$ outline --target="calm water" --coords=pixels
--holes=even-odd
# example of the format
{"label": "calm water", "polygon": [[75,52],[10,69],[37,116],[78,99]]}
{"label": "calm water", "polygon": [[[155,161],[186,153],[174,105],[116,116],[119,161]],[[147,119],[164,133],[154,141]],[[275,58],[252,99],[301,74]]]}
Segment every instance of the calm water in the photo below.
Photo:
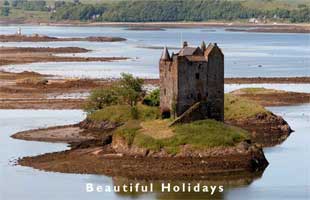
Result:
{"label": "calm water", "polygon": [[[124,56],[132,58],[126,61],[111,62],[73,63],[44,63],[26,64],[15,66],[11,66],[5,69],[11,71],[18,72],[26,70],[32,70],[41,73],[72,77],[104,78],[109,77],[118,77],[121,72],[127,72],[135,74],[136,76],[158,78],[158,62],[161,52],[161,47],[166,46],[176,53],[181,45],[181,40],[187,40],[190,45],[199,45],[202,40],[208,42],[217,42],[224,52],[225,56],[225,77],[287,76],[310,76],[309,66],[310,60],[310,34],[266,33],[227,32],[222,28],[165,29],[167,31],[131,31],[118,27],[61,27],[39,26],[22,26],[23,33],[28,34],[33,34],[35,33],[59,37],[113,36],[119,36],[129,39],[125,42],[104,43],[92,42],[49,42],[33,43],[29,42],[21,43],[0,43],[0,46],[37,46],[50,47],[73,46],[88,48],[94,51],[84,54],[80,54],[80,56]],[[11,34],[16,32],[19,26],[0,26],[0,34]],[[159,49],[152,49],[148,47],[159,47]]]}
{"label": "calm water", "polygon": [[[39,142],[34,142],[11,139],[9,136],[19,131],[42,127],[75,123],[86,117],[80,110],[0,110],[0,164],[0,200],[15,200],[24,199],[28,200],[55,199],[65,200],[72,199],[201,199],[260,199],[264,200],[285,199],[310,199],[310,165],[309,154],[310,104],[306,105],[285,107],[270,107],[272,111],[283,116],[295,131],[284,143],[275,147],[265,149],[266,156],[270,164],[261,178],[254,180],[245,178],[238,181],[232,181],[222,194],[217,194],[212,197],[201,194],[184,194],[162,193],[134,194],[96,193],[90,194],[85,192],[85,183],[91,182],[106,185],[113,185],[125,180],[103,176],[67,174],[44,172],[25,167],[13,166],[11,161],[20,157],[34,155],[67,149],[66,144],[54,144]],[[190,45],[198,45],[202,39],[208,42],[217,42],[225,53],[225,77],[282,76],[310,76],[310,43],[309,34],[248,33],[227,32],[221,28],[169,29],[165,31],[129,31],[122,28],[100,27],[66,27],[32,26],[22,26],[22,31],[27,34],[35,33],[59,37],[114,36],[127,37],[127,42],[102,43],[90,42],[4,43],[0,43],[0,46],[20,46],[29,47],[34,46],[51,47],[74,46],[87,48],[94,51],[78,56],[124,56],[132,58],[126,61],[110,62],[75,63],[44,63],[26,64],[6,67],[5,69],[10,71],[19,72],[27,70],[47,74],[71,77],[82,77],[95,78],[118,77],[121,72],[129,72],[141,77],[158,77],[158,59],[161,53],[160,47],[167,45],[171,51],[177,52],[182,40],[188,40]],[[232,84],[224,86],[226,92],[243,87],[254,86],[304,92],[310,92],[310,84],[266,84],[242,85]],[[19,26],[0,26],[0,34],[14,34]]]}
{"label": "calm water", "polygon": [[11,139],[9,136],[18,131],[42,127],[75,123],[81,120],[85,117],[81,111],[75,110],[34,110],[0,110],[0,153],[0,200],[18,200],[23,199],[28,200],[55,199],[60,200],[77,199],[186,199],[202,199],[206,198],[211,199],[260,199],[264,200],[289,199],[309,199],[310,189],[310,173],[309,175],[310,163],[309,156],[310,150],[308,145],[310,138],[309,130],[310,128],[310,104],[309,105],[282,107],[271,107],[270,110],[284,117],[295,131],[284,143],[275,147],[265,149],[266,156],[270,164],[260,179],[254,180],[239,180],[230,187],[225,187],[225,192],[211,197],[205,194],[183,193],[162,193],[158,192],[143,194],[134,194],[130,195],[126,194],[110,193],[85,193],[85,184],[90,182],[105,185],[109,185],[118,184],[121,180],[114,178],[104,176],[67,174],[45,172],[26,167],[14,166],[9,162],[19,157],[40,154],[48,152],[59,151],[67,148],[65,144],[53,144],[41,142],[34,142]]}

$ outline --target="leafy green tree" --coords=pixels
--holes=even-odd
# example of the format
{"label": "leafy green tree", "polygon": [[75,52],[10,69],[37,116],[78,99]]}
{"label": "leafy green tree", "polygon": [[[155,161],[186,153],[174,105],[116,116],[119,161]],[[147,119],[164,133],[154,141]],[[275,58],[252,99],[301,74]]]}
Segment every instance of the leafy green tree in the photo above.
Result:
{"label": "leafy green tree", "polygon": [[5,0],[3,3],[4,8],[5,7],[8,7],[10,5],[9,1]]}
{"label": "leafy green tree", "polygon": [[159,106],[160,102],[160,89],[156,89],[154,90],[149,94],[145,96],[143,100],[143,104],[151,106]]}
{"label": "leafy green tree", "polygon": [[8,7],[2,7],[1,10],[1,15],[4,16],[9,16],[10,12],[10,8]]}
{"label": "leafy green tree", "polygon": [[139,100],[141,100],[144,94],[142,87],[143,83],[142,79],[134,77],[130,74],[122,73],[121,76],[120,81],[114,85],[108,88],[102,88],[93,90],[88,98],[86,103],[84,106],[85,111],[90,113],[94,111],[103,109],[108,106],[118,104],[127,104],[131,106],[133,114],[137,113],[135,107]]}
{"label": "leafy green tree", "polygon": [[118,90],[119,94],[122,98],[124,102],[125,102],[131,106],[135,106],[139,100],[140,100],[143,95],[143,90],[142,88],[144,80],[137,77],[133,77],[133,75],[124,73],[122,73],[121,76],[119,83]]}
{"label": "leafy green tree", "polygon": [[119,99],[119,97],[116,89],[112,87],[113,88],[108,88],[96,89],[92,91],[88,99],[86,104],[84,106],[84,110],[90,113],[96,110],[104,109],[104,107],[117,104]]}

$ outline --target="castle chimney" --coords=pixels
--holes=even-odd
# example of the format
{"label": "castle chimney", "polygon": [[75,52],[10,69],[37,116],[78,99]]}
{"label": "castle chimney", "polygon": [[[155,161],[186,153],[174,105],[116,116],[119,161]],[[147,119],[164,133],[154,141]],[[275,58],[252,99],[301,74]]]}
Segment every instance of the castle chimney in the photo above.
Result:
{"label": "castle chimney", "polygon": [[214,43],[214,46],[217,46],[217,43]]}
{"label": "castle chimney", "polygon": [[202,47],[200,47],[203,52],[206,50],[206,45],[204,41],[202,41],[201,46]]}
{"label": "castle chimney", "polygon": [[188,46],[188,42],[186,41],[184,41],[183,44],[183,48]]}
{"label": "castle chimney", "polygon": [[170,60],[170,57],[169,52],[167,48],[168,47],[164,47],[163,54],[162,52],[161,60],[165,60],[164,61]]}

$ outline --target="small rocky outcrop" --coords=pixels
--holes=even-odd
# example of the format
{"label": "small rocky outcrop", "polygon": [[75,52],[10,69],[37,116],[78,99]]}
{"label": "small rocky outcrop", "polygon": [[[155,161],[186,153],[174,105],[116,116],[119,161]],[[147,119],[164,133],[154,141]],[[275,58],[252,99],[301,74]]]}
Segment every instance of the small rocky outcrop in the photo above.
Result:
{"label": "small rocky outcrop", "polygon": [[252,117],[246,119],[238,120],[232,120],[224,121],[229,124],[240,127],[250,132],[251,140],[256,143],[260,144],[264,146],[273,146],[282,143],[293,131],[286,121],[281,117],[270,112],[268,113],[259,113]]}
{"label": "small rocky outcrop", "polygon": [[236,146],[226,147],[221,147],[207,148],[202,150],[191,147],[191,145],[186,145],[182,146],[180,152],[175,155],[170,154],[164,149],[160,149],[159,151],[155,151],[148,149],[131,145],[123,138],[119,136],[113,136],[112,142],[111,146],[115,152],[121,154],[125,156],[139,157],[147,160],[148,159],[158,158],[165,159],[177,159],[192,160],[191,167],[203,164],[206,169],[225,172],[223,171],[244,171],[262,171],[268,166],[268,162],[265,157],[261,146],[253,144],[249,141],[245,141],[240,143]]}

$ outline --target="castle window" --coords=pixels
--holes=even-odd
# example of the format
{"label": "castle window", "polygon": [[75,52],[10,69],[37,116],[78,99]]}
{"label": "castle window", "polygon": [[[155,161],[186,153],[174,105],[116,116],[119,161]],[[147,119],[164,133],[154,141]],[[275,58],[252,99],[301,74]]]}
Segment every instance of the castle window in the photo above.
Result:
{"label": "castle window", "polygon": [[198,81],[200,77],[200,75],[201,74],[197,73],[196,72],[195,77]]}
{"label": "castle window", "polygon": [[164,95],[166,95],[166,87],[164,90]]}
{"label": "castle window", "polygon": [[190,94],[190,97],[193,98],[194,97],[193,94]]}
{"label": "castle window", "polygon": [[200,102],[201,99],[201,95],[202,94],[198,93],[197,98]]}
{"label": "castle window", "polygon": [[199,71],[201,68],[201,64],[199,64],[198,67]]}

